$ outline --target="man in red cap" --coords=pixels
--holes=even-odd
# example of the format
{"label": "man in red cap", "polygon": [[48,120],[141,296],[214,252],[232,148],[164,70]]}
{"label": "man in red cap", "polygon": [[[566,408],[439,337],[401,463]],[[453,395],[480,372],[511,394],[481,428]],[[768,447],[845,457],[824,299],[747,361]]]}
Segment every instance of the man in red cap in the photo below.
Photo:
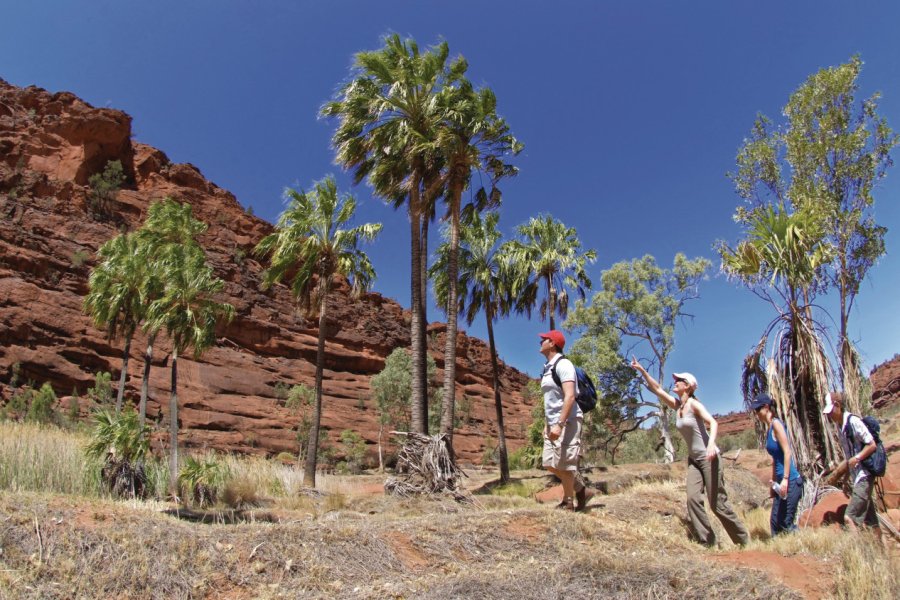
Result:
{"label": "man in red cap", "polygon": [[562,354],[565,343],[565,336],[557,329],[540,334],[540,351],[547,360],[542,370],[541,385],[544,400],[545,422],[542,465],[560,479],[563,489],[563,499],[558,508],[575,511],[583,509],[587,501],[586,489],[577,474],[581,451],[581,437],[583,414],[575,399],[578,392],[576,372],[573,363]]}

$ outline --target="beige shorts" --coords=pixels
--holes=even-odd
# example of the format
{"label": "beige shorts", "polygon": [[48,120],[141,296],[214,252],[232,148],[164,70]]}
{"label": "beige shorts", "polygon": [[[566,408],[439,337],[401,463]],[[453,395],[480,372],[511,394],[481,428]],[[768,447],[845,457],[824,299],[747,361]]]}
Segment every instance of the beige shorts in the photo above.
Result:
{"label": "beige shorts", "polygon": [[542,463],[545,468],[553,468],[566,471],[577,471],[581,452],[582,418],[577,418],[566,423],[561,436],[554,441],[549,440],[544,431],[544,442],[542,458]]}

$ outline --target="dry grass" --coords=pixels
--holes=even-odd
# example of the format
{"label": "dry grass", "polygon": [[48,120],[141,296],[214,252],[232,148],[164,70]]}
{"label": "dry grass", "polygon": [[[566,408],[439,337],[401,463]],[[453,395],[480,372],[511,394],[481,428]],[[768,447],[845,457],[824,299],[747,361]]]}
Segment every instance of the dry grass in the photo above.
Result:
{"label": "dry grass", "polygon": [[[250,498],[279,523],[252,522],[234,525],[189,523],[161,513],[162,503],[85,498],[39,485],[36,473],[78,466],[80,442],[43,430],[20,430],[18,445],[40,445],[48,455],[29,480],[44,493],[29,492],[22,474],[0,494],[0,598],[461,598],[531,598],[564,597],[605,598],[799,598],[798,594],[760,571],[714,561],[717,554],[690,541],[685,519],[683,478],[675,471],[669,481],[635,483],[620,493],[594,496],[587,514],[567,514],[536,504],[530,495],[543,484],[543,475],[521,474],[518,483],[475,496],[473,504],[461,505],[448,499],[398,498],[360,491],[378,486],[381,477],[317,477],[321,490],[302,490],[300,472],[276,461],[254,458],[223,457],[231,474],[231,502]],[[864,538],[829,529],[807,530],[768,541],[768,508],[753,508],[765,490],[744,471],[731,468],[726,475],[732,500],[755,535],[748,552],[761,551],[825,561],[834,569],[833,598],[892,598],[900,596],[899,563]],[[0,462],[15,458],[18,469],[28,469],[15,443],[0,436]],[[733,549],[713,518],[725,549]],[[49,459],[52,454],[61,457],[57,467]]]}

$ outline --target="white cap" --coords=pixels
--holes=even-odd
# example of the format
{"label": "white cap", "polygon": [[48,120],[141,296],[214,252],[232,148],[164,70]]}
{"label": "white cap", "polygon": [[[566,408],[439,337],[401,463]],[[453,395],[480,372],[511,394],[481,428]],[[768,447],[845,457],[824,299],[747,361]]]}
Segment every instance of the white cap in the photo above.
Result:
{"label": "white cap", "polygon": [[680,379],[685,380],[689,384],[696,389],[698,386],[698,382],[695,376],[687,371],[682,373],[674,373],[673,376],[674,379]]}
{"label": "white cap", "polygon": [[833,411],[835,405],[834,404],[830,393],[827,393],[825,397],[825,406],[823,410],[823,414],[828,415]]}

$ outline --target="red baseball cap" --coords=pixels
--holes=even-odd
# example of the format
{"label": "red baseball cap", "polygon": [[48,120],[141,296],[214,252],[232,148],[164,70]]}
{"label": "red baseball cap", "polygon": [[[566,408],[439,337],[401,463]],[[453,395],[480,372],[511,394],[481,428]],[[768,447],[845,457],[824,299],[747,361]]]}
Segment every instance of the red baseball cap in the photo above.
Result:
{"label": "red baseball cap", "polygon": [[542,339],[549,339],[559,350],[563,350],[566,342],[564,335],[560,331],[556,330],[551,330],[544,333],[540,333],[539,336]]}

